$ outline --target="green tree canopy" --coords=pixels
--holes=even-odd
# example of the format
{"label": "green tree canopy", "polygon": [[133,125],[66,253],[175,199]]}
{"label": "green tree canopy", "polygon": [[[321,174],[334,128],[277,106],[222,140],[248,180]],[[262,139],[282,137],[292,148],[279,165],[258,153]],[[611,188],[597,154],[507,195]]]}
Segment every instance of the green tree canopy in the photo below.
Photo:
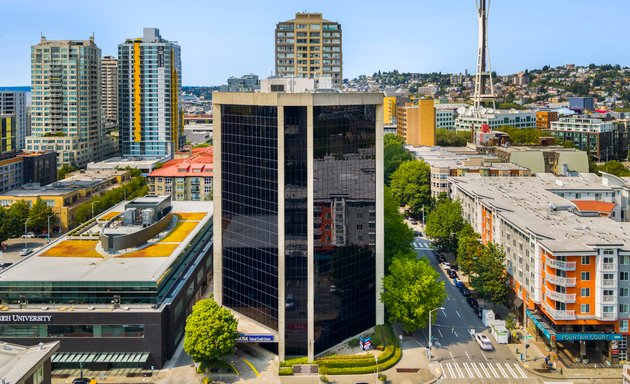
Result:
{"label": "green tree canopy", "polygon": [[73,172],[77,170],[77,168],[71,165],[65,164],[60,168],[58,170],[58,179],[61,180],[65,178],[67,174]]}
{"label": "green tree canopy", "polygon": [[450,252],[455,252],[457,245],[457,236],[464,226],[464,222],[462,215],[461,205],[459,201],[455,201],[448,199],[440,199],[437,203],[434,210],[429,213],[426,223],[426,235],[434,239],[434,244],[440,249]]}
{"label": "green tree canopy", "polygon": [[402,163],[392,175],[390,184],[393,197],[402,205],[409,205],[412,215],[418,215],[421,211],[423,207],[430,207],[431,203],[430,176],[430,168],[423,160],[411,160]]}
{"label": "green tree canopy", "polygon": [[630,170],[624,166],[620,161],[612,160],[597,166],[597,172],[604,172],[620,177],[630,177]]}
{"label": "green tree canopy", "polygon": [[470,139],[470,133],[468,132],[457,131],[445,129],[436,129],[436,143],[438,146],[455,147],[459,147],[466,146]]}
{"label": "green tree canopy", "polygon": [[539,145],[539,138],[543,135],[542,131],[536,128],[519,128],[508,126],[502,126],[496,130],[506,133],[510,138],[512,144],[517,145]]}
{"label": "green tree canopy", "polygon": [[384,193],[384,242],[384,247],[385,268],[386,272],[393,259],[397,254],[407,255],[411,252],[413,255],[412,242],[414,237],[414,233],[404,221],[403,215],[398,211],[398,205],[392,195],[390,188],[386,187]]}
{"label": "green tree canopy", "polygon": [[193,307],[192,312],[188,317],[186,321],[185,332],[184,349],[188,355],[190,355],[195,362],[205,364],[210,362],[217,361],[234,352],[239,334],[237,330],[238,321],[229,310],[219,305],[211,298],[199,300]]}
{"label": "green tree canopy", "polygon": [[[42,232],[42,230],[47,229],[48,221],[48,216],[53,215],[52,208],[47,205],[44,201],[37,197],[35,204],[31,207],[29,215],[29,223],[28,221],[29,228],[32,228],[34,232]],[[53,219],[51,216],[51,220]]]}
{"label": "green tree canopy", "polygon": [[390,267],[389,274],[383,278],[383,285],[384,289],[381,295],[381,300],[384,304],[392,320],[401,322],[406,331],[413,331],[427,325],[428,321],[429,311],[441,306],[446,296],[444,281],[438,281],[439,274],[429,263],[426,259],[395,258]]}
{"label": "green tree canopy", "polygon": [[457,254],[457,261],[460,269],[464,274],[469,275],[476,271],[476,263],[480,256],[483,247],[480,241],[480,237],[469,223],[465,223],[458,235]]}
{"label": "green tree canopy", "polygon": [[30,209],[30,205],[25,201],[21,200],[15,202],[8,208],[6,218],[6,222],[1,224],[3,228],[6,232],[8,238],[13,238],[20,237],[24,232],[24,225],[26,221],[29,216]]}
{"label": "green tree canopy", "polygon": [[493,243],[489,243],[483,246],[479,258],[475,264],[475,270],[470,276],[472,285],[480,296],[496,304],[506,304],[509,292],[508,279],[508,275],[505,266],[505,252],[501,247]]}
{"label": "green tree canopy", "polygon": [[389,186],[391,176],[396,170],[402,162],[412,160],[414,156],[402,146],[405,144],[403,139],[394,134],[386,134],[384,137],[384,176],[385,184]]}

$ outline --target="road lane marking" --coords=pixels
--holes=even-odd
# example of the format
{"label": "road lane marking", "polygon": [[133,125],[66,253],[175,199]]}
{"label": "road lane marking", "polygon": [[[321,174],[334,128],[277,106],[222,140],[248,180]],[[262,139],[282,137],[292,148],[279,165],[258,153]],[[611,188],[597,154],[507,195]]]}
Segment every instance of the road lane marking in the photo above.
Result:
{"label": "road lane marking", "polygon": [[457,377],[454,371],[451,366],[451,364],[447,363],[447,367],[450,373],[452,378],[456,378]]}
{"label": "road lane marking", "polygon": [[456,370],[457,371],[460,378],[464,378],[464,374],[463,373],[460,369],[458,365],[459,364],[454,364],[454,366]]}
{"label": "road lane marking", "polygon": [[447,317],[446,313],[445,313],[444,309],[440,310],[442,311],[445,317]]}
{"label": "road lane marking", "polygon": [[475,376],[473,374],[471,369],[469,368],[468,363],[463,363],[464,367],[468,373],[468,374],[470,377],[471,378],[475,378]]}
{"label": "road lane marking", "polygon": [[442,373],[442,375],[446,378],[447,378],[445,373],[444,368],[442,364],[443,363],[439,363],[440,369]]}
{"label": "road lane marking", "polygon": [[495,377],[495,378],[499,378],[499,375],[498,374],[494,369],[490,363],[486,363],[488,364],[488,367]]}
{"label": "road lane marking", "polygon": [[471,363],[472,368],[474,369],[478,376],[480,378],[484,377],[481,373],[479,369],[477,367],[475,363]]}
{"label": "road lane marking", "polygon": [[447,300],[450,301],[450,297],[447,296]]}
{"label": "road lane marking", "polygon": [[488,370],[487,371],[483,364],[484,363],[479,363],[480,367],[484,372],[484,377],[488,377],[489,378],[491,377]]}
{"label": "road lane marking", "polygon": [[488,361],[488,360],[486,356],[485,357],[485,353],[481,352],[481,353],[484,358],[487,363]]}
{"label": "road lane marking", "polygon": [[441,335],[439,336],[443,338],[443,334],[442,334],[440,329],[438,327],[438,333]]}
{"label": "road lane marking", "polygon": [[466,350],[465,353],[467,357],[468,357],[469,361],[473,361],[472,360],[468,353],[467,352]]}
{"label": "road lane marking", "polygon": [[451,352],[449,350],[449,354],[451,358],[451,360],[455,361],[453,356]]}
{"label": "road lane marking", "polygon": [[523,370],[522,370],[518,364],[514,364],[514,365],[516,369],[520,374],[522,378],[527,378],[527,376]]}
{"label": "road lane marking", "polygon": [[509,378],[509,377],[505,371],[503,369],[500,364],[497,364],[496,367],[501,373],[505,378]]}
{"label": "road lane marking", "polygon": [[514,378],[518,378],[518,376],[512,369],[508,363],[505,363],[507,369],[511,374]]}
{"label": "road lane marking", "polygon": [[457,310],[455,311],[459,318],[461,318],[461,316]]}

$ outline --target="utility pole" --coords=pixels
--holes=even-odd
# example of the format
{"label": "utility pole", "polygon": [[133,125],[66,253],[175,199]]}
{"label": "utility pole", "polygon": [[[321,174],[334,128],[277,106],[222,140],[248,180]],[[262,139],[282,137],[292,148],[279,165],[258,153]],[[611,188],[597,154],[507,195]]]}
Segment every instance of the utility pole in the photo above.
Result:
{"label": "utility pole", "polygon": [[523,334],[524,344],[524,361],[526,364],[527,360],[527,350],[528,346],[527,339],[527,313],[526,297],[526,293],[524,293],[523,296],[523,324],[524,330]]}
{"label": "utility pole", "polygon": [[428,352],[428,357],[430,362],[432,356],[431,353],[431,349],[433,344],[432,341],[432,312],[434,311],[441,310],[439,309],[444,310],[444,307],[439,307],[429,311],[429,333]]}

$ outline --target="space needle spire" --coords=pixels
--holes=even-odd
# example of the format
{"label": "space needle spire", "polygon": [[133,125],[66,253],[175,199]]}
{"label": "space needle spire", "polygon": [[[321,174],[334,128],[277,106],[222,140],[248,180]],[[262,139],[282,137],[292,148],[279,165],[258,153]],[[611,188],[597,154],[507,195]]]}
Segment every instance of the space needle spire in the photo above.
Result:
{"label": "space needle spire", "polygon": [[488,16],[490,4],[490,0],[475,0],[478,14],[478,53],[475,80],[475,88],[473,98],[473,106],[477,111],[486,104],[491,104],[491,108],[495,108],[495,98],[492,80],[490,65],[488,43]]}

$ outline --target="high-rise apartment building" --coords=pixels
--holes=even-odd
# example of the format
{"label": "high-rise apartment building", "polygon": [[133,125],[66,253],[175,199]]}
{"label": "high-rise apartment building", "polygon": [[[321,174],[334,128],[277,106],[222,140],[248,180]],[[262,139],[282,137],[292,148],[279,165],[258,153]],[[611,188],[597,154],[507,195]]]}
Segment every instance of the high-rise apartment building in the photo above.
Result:
{"label": "high-rise apartment building", "polygon": [[398,136],[405,140],[406,144],[414,146],[436,146],[436,124],[434,102],[432,99],[417,100],[415,103],[407,103],[403,106],[398,106],[397,111],[397,132]]}
{"label": "high-rise apartment building", "polygon": [[101,113],[101,88],[100,79],[101,51],[94,42],[93,37],[85,41],[67,40],[50,41],[42,37],[40,43],[31,47],[31,75],[32,81],[31,136],[26,137],[26,150],[37,152],[52,150],[58,153],[58,167],[67,164],[83,168],[88,162],[101,160],[101,143],[103,138],[104,124]]}
{"label": "high-rise apartment building", "polygon": [[221,304],[241,314],[239,326],[252,319],[266,330],[257,332],[256,340],[277,343],[280,360],[286,355],[307,355],[310,361],[317,354],[360,332],[384,321],[383,306],[378,297],[383,273],[383,111],[381,94],[279,93],[219,93],[213,94],[214,138],[214,297]]}
{"label": "high-rise apartment building", "polygon": [[179,97],[181,90],[181,61],[180,46],[174,42],[163,39],[157,28],[144,28],[143,38],[130,39],[118,46],[119,76],[118,99],[121,153],[124,158],[153,159],[173,155],[185,142],[183,134],[183,115],[180,108]]}
{"label": "high-rise apartment building", "polygon": [[296,13],[295,19],[281,22],[276,25],[275,42],[275,61],[276,75],[280,77],[298,77],[302,78],[331,77],[336,88],[342,86],[342,32],[340,23],[324,20],[321,13]]}
{"label": "high-rise apartment building", "polygon": [[0,115],[7,117],[11,117],[15,125],[15,132],[13,132],[16,141],[14,150],[21,150],[25,148],[25,144],[26,136],[30,134],[30,126],[28,123],[26,101],[26,93],[17,91],[0,91]]}
{"label": "high-rise apartment building", "polygon": [[103,116],[108,124],[113,123],[117,123],[118,119],[118,60],[114,57],[110,56],[106,56],[102,58],[101,67],[101,87]]}

